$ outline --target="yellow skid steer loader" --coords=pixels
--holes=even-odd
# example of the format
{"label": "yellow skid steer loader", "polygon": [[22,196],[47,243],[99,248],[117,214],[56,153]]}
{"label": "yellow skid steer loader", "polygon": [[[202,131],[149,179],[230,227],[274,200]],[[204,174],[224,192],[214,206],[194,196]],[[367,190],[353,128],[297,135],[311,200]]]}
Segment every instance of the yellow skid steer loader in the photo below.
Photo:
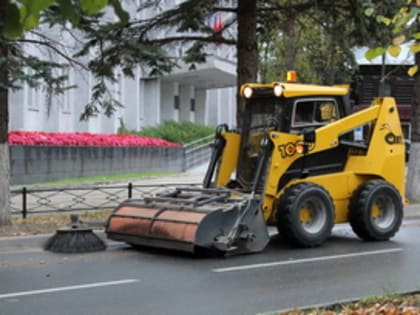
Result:
{"label": "yellow skid steer loader", "polygon": [[[327,240],[335,223],[349,222],[354,232],[363,240],[376,241],[388,240],[399,230],[403,215],[405,144],[395,101],[391,98],[376,98],[370,107],[353,114],[347,99],[348,88],[339,86],[323,86],[276,82],[271,84],[246,84],[241,87],[240,94],[247,101],[241,131],[229,130],[226,125],[217,126],[212,157],[201,188],[179,188],[144,200],[128,200],[117,207],[107,222],[106,231],[109,238],[135,245],[174,249],[192,252],[200,248],[234,254],[257,252],[263,250],[269,241],[267,226],[276,225],[282,236],[295,246],[306,247],[319,246]],[[362,136],[354,137],[354,129],[363,130]]]}

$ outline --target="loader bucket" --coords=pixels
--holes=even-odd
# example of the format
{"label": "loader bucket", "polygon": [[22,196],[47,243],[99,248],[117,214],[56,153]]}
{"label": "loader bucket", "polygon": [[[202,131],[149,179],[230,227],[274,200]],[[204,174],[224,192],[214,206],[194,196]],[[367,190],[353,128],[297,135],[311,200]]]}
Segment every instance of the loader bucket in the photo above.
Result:
{"label": "loader bucket", "polygon": [[205,189],[196,194],[179,195],[168,198],[150,198],[143,200],[132,200],[122,203],[113,213],[107,222],[106,231],[108,238],[119,241],[123,241],[130,244],[184,251],[193,253],[200,248],[222,252],[228,254],[235,254],[257,252],[264,249],[269,240],[266,225],[259,207],[259,203],[243,199],[231,199],[226,193],[220,194],[210,189]]}

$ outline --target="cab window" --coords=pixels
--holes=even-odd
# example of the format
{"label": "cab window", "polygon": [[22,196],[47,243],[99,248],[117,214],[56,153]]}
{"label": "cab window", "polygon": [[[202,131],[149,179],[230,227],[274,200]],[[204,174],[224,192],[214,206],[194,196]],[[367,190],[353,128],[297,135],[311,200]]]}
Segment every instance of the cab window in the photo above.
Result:
{"label": "cab window", "polygon": [[338,119],[340,115],[336,101],[333,99],[305,99],[301,100],[297,100],[294,104],[292,120],[292,127],[318,126],[323,125],[330,122]]}

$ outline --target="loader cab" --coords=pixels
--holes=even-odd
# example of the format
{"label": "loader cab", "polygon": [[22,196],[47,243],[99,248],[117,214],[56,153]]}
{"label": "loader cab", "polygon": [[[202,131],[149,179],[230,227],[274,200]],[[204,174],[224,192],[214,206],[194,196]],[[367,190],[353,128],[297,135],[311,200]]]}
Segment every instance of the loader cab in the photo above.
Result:
{"label": "loader cab", "polygon": [[259,161],[263,153],[263,149],[261,143],[266,132],[270,130],[280,131],[284,131],[287,123],[287,109],[283,99],[268,97],[251,98],[246,104],[241,132],[241,140],[238,167],[236,171],[236,180],[244,191],[250,191],[252,186]]}
{"label": "loader cab", "polygon": [[[263,153],[261,142],[266,131],[278,131],[286,133],[300,134],[306,129],[311,128],[315,129],[341,118],[350,114],[350,106],[342,94],[346,94],[341,90],[333,90],[323,94],[311,91],[311,85],[298,85],[299,93],[293,93],[293,85],[284,84],[283,92],[291,91],[290,95],[284,93],[279,96],[274,95],[274,88],[265,86],[257,87],[246,100],[245,111],[241,131],[241,140],[239,158],[236,171],[236,180],[240,187],[247,191],[251,190],[259,161]],[[305,167],[313,173],[331,172],[331,166],[339,171],[343,167],[347,151],[342,148],[338,148],[331,152],[327,151],[311,157],[310,161],[305,161]],[[282,182],[286,182],[293,178],[301,176],[303,161],[297,160],[283,177]],[[259,191],[264,189],[264,175],[260,180]],[[271,162],[270,160],[266,163],[266,173]]]}

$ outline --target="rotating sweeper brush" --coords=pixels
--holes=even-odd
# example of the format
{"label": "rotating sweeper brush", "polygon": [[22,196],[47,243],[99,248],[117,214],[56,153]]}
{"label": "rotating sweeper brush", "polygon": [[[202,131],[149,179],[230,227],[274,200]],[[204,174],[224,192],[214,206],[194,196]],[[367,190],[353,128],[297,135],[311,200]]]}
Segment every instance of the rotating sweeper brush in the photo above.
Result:
{"label": "rotating sweeper brush", "polygon": [[70,215],[70,223],[68,226],[58,229],[54,235],[49,238],[44,246],[44,249],[52,252],[61,253],[85,253],[105,250],[106,246],[105,242],[93,232],[92,228],[85,223],[80,221],[78,215]]}
{"label": "rotating sweeper brush", "polygon": [[182,188],[168,194],[157,197],[128,201],[120,205],[110,217],[106,227],[106,232],[109,238],[135,245],[139,245],[193,252],[200,248],[212,250],[230,254],[257,252],[264,249],[269,240],[266,225],[259,207],[259,201],[254,198],[233,198],[228,190],[222,189],[208,189]]}

